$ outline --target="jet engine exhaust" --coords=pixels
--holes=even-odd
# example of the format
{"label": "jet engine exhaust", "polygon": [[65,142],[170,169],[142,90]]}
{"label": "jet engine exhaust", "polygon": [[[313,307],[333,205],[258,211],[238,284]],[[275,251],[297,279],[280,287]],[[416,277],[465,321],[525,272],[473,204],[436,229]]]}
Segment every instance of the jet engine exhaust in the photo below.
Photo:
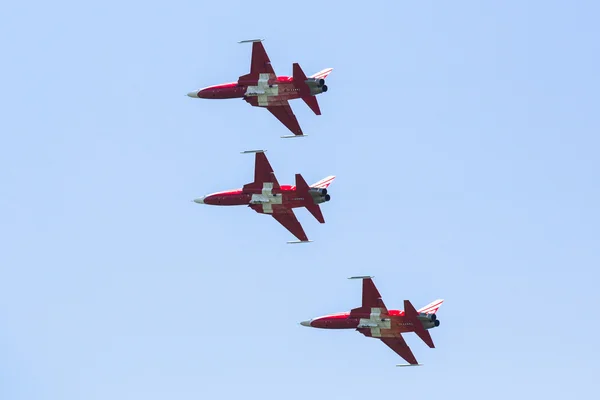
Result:
{"label": "jet engine exhaust", "polygon": [[435,322],[437,318],[436,314],[431,314],[421,313],[418,315],[418,319],[424,321]]}
{"label": "jet engine exhaust", "polygon": [[311,187],[310,192],[318,194],[322,196],[325,196],[327,193],[327,189],[325,188],[312,188]]}

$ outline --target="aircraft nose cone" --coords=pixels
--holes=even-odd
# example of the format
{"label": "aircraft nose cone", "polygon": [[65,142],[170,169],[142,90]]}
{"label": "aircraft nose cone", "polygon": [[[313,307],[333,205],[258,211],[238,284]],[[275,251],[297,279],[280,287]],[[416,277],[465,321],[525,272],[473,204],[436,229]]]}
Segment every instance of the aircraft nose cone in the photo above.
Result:
{"label": "aircraft nose cone", "polygon": [[299,323],[303,326],[310,327],[311,327],[311,320],[307,321],[303,321]]}
{"label": "aircraft nose cone", "polygon": [[192,200],[196,203],[201,204],[205,204],[204,201],[204,200],[206,197],[207,196],[203,196],[203,197]]}
{"label": "aircraft nose cone", "polygon": [[194,98],[198,98],[198,91],[194,91],[187,93],[187,96]]}

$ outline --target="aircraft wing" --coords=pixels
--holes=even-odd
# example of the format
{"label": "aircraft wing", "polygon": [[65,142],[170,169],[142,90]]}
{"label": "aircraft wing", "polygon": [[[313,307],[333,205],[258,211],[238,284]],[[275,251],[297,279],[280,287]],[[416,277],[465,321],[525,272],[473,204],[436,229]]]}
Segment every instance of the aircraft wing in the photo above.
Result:
{"label": "aircraft wing", "polygon": [[308,239],[300,223],[291,209],[282,209],[272,214],[273,218],[281,224],[291,233],[301,241],[308,242]]}
{"label": "aircraft wing", "polygon": [[254,41],[252,44],[252,49],[251,68],[250,73],[254,75],[255,74],[267,73],[275,75],[275,73],[271,65],[270,60],[262,43],[262,41]]}
{"label": "aircraft wing", "polygon": [[410,364],[414,365],[418,365],[418,363],[410,348],[407,344],[400,333],[397,337],[389,338],[381,338],[380,340],[384,343],[389,347],[401,357]]}
{"label": "aircraft wing", "polygon": [[244,185],[244,190],[252,189],[256,189],[263,190],[263,188],[268,187],[271,189],[279,189],[280,186],[276,178],[273,170],[266,156],[263,151],[257,151],[255,155],[255,165],[254,182]]}
{"label": "aircraft wing", "polygon": [[258,39],[259,40],[245,40],[238,43],[252,43],[252,52],[250,70],[248,74],[239,77],[238,83],[244,83],[248,84],[251,83],[255,84],[259,80],[261,76],[265,77],[265,73],[269,78],[275,78],[276,75],[271,65],[271,63],[262,43],[262,40]]}
{"label": "aircraft wing", "polygon": [[355,277],[354,279],[358,278],[362,279],[363,283],[362,300],[362,306],[351,310],[350,316],[356,315],[356,316],[364,314],[370,315],[373,311],[372,308],[380,308],[379,313],[384,315],[388,313],[387,308],[384,303],[378,290],[372,281],[371,277]]}
{"label": "aircraft wing", "polygon": [[295,135],[299,136],[304,135],[300,127],[296,117],[293,112],[288,102],[284,101],[279,105],[273,105],[266,107],[269,111]]}

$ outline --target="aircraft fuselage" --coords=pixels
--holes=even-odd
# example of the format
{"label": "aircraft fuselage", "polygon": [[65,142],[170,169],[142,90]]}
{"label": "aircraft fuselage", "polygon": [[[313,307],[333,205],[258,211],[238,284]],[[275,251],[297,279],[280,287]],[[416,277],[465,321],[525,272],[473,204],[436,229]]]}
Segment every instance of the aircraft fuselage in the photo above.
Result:
{"label": "aircraft fuselage", "polygon": [[[307,202],[311,201],[317,204],[322,201],[317,201],[318,196],[313,196],[310,194],[299,194],[295,186],[287,185],[281,185],[279,189],[272,189],[268,187],[263,187],[262,190],[258,189],[238,189],[219,192],[214,193],[195,200],[196,203],[223,206],[231,206],[248,205],[260,213],[271,213],[273,208],[284,207],[288,209],[305,207]],[[323,201],[329,201],[324,199]]]}
{"label": "aircraft fuselage", "polygon": [[[394,337],[399,333],[414,332],[413,321],[404,316],[404,311],[396,310],[388,310],[388,314],[384,315],[380,315],[376,312],[369,315],[351,316],[350,312],[346,312],[328,315],[301,322],[303,326],[325,329],[358,329],[367,336],[376,337]],[[439,326],[439,320],[436,319],[432,320],[425,317],[418,320],[426,330]]]}
{"label": "aircraft fuselage", "polygon": [[286,101],[300,98],[299,89],[295,87],[293,77],[282,76],[272,80],[259,81],[255,84],[242,84],[235,82],[221,84],[210,86],[188,94],[193,97],[208,99],[220,99],[243,98],[253,105],[262,106],[266,106],[263,100],[269,99],[269,105],[275,104],[279,101]]}

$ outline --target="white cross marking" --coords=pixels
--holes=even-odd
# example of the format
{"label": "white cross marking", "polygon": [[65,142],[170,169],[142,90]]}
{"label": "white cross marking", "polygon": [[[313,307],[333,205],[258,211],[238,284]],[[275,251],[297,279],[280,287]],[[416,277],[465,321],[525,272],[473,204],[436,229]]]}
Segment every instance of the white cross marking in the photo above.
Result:
{"label": "white cross marking", "polygon": [[263,182],[262,194],[253,194],[251,200],[251,204],[262,204],[263,209],[263,213],[273,213],[272,205],[277,204],[282,204],[282,195],[273,194],[272,191],[274,184],[271,182]]}
{"label": "white cross marking", "polygon": [[391,329],[391,322],[389,318],[382,322],[381,313],[381,308],[371,308],[370,318],[361,318],[359,322],[359,327],[370,328],[372,337],[381,337],[381,329]]}
{"label": "white cross marking", "polygon": [[279,89],[277,84],[275,84],[270,87],[268,82],[272,74],[264,73],[259,74],[259,79],[256,86],[248,86],[245,96],[257,96],[259,106],[268,106],[268,96],[277,96],[279,93]]}

